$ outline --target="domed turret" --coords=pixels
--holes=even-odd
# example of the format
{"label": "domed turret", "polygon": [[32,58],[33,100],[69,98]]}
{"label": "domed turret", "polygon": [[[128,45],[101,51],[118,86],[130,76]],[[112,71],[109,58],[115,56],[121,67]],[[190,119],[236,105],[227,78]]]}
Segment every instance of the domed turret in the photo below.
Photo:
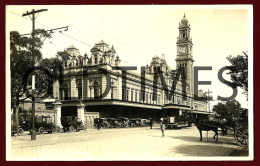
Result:
{"label": "domed turret", "polygon": [[180,22],[179,27],[188,26],[189,27],[191,25],[189,25],[185,15],[185,13],[182,19],[181,20],[181,24]]}

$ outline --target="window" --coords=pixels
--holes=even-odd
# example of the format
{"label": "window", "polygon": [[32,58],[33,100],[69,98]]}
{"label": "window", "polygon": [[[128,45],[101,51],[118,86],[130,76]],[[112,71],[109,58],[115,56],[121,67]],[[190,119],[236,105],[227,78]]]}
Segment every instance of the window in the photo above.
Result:
{"label": "window", "polygon": [[78,83],[78,88],[77,86],[78,92],[78,99],[81,100],[82,98],[82,83]]}
{"label": "window", "polygon": [[124,95],[125,97],[124,93],[124,89],[122,89],[122,100],[125,100],[125,98]]}
{"label": "window", "polygon": [[146,94],[146,103],[148,103],[148,94]]}
{"label": "window", "polygon": [[95,64],[97,64],[97,60],[98,62],[97,57],[93,58],[95,59]]}
{"label": "window", "polygon": [[152,102],[151,97],[151,93],[149,97],[150,99],[150,103],[151,105],[151,100]]}
{"label": "window", "polygon": [[67,62],[65,62],[65,67],[67,67]]}
{"label": "window", "polygon": [[141,92],[139,92],[139,102],[141,102]]}
{"label": "window", "polygon": [[158,104],[160,104],[160,94],[158,97]]}
{"label": "window", "polygon": [[143,92],[143,98],[142,99],[144,103],[145,101],[145,92],[143,90],[142,94]]}
{"label": "window", "polygon": [[133,91],[131,91],[131,101],[133,101]]}
{"label": "window", "polygon": [[67,88],[69,88],[67,84],[66,83],[63,87],[63,95],[60,97],[64,100],[69,100],[69,89]]}
{"label": "window", "polygon": [[129,101],[129,90],[127,90],[126,95],[126,101]]}
{"label": "window", "polygon": [[111,88],[111,99],[113,99],[113,92],[114,88],[112,86]]}
{"label": "window", "polygon": [[97,81],[95,81],[93,85],[94,85],[94,99],[99,99],[100,95],[99,97],[99,85]]}
{"label": "window", "polygon": [[137,92],[135,92],[135,102],[137,102]]}

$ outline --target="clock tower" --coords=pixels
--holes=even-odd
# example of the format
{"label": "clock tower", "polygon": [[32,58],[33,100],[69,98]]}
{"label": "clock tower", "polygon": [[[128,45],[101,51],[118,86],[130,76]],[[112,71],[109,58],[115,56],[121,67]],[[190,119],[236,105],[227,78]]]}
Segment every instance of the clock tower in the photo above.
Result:
{"label": "clock tower", "polygon": [[193,89],[193,80],[194,82],[193,75],[194,70],[193,67],[193,61],[194,63],[192,51],[193,46],[191,37],[190,36],[190,25],[187,20],[185,14],[184,15],[184,16],[179,24],[179,35],[177,38],[177,44],[176,42],[177,48],[177,58],[175,59],[176,61],[176,68],[179,69],[180,67],[184,68],[185,79],[186,85],[190,86],[189,87],[189,90],[185,92],[192,94],[194,94]]}

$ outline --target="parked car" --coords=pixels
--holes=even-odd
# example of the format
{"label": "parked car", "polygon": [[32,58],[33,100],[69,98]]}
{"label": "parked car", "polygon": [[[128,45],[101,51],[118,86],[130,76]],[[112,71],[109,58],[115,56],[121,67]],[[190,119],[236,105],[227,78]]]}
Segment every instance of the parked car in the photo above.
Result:
{"label": "parked car", "polygon": [[100,129],[102,126],[104,128],[108,128],[109,127],[109,123],[108,123],[106,118],[95,118],[94,121],[94,128],[98,127],[97,126],[98,119],[99,121],[100,125]]}
{"label": "parked car", "polygon": [[117,118],[120,125],[120,127],[124,128],[129,126],[129,119],[125,117],[119,117]]}
{"label": "parked car", "polygon": [[46,132],[50,133],[55,132],[59,132],[61,131],[60,127],[59,127],[55,124],[52,122],[52,118],[51,116],[47,116],[41,115],[43,116],[36,116],[35,119],[35,131],[41,133],[39,134],[44,134]]}
{"label": "parked car", "polygon": [[107,120],[109,128],[116,128],[120,127],[120,125],[117,119],[113,118],[107,118]]}
{"label": "parked car", "polygon": [[14,134],[18,134],[19,136],[24,134],[24,130],[21,128],[22,127],[17,124],[19,123],[15,123],[11,124],[11,135],[15,136],[14,135]]}
{"label": "parked car", "polygon": [[64,132],[68,131],[73,132],[74,130],[78,131],[82,130],[86,131],[87,130],[87,126],[83,124],[81,120],[75,116],[63,116],[65,117],[61,117],[61,123],[63,127]]}

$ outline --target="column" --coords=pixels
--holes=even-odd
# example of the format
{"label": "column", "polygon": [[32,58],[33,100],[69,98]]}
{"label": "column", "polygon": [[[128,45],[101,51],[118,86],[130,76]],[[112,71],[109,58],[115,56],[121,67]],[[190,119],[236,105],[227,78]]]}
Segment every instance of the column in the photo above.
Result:
{"label": "column", "polygon": [[56,116],[56,125],[59,127],[63,126],[61,124],[61,119],[60,121],[61,115],[61,109],[62,103],[60,102],[58,101],[60,100],[56,100],[54,104],[53,102],[53,104],[56,109],[56,113],[57,111]]}
{"label": "column", "polygon": [[82,96],[83,100],[85,100],[89,99],[89,83],[88,76],[87,75],[83,75],[82,86]]}
{"label": "column", "polygon": [[139,90],[140,92],[138,85],[136,90],[137,92],[137,102],[139,102]]}
{"label": "column", "polygon": [[78,97],[77,95],[76,84],[76,77],[75,76],[71,76],[71,89],[70,87],[71,93],[71,100],[75,100],[79,98],[76,97]]}
{"label": "column", "polygon": [[59,84],[58,80],[56,80],[53,85],[53,94],[54,98],[59,98]]}
{"label": "column", "polygon": [[119,76],[117,82],[117,86],[118,84],[117,89],[117,99],[122,100],[122,78],[123,77]]}
{"label": "column", "polygon": [[79,105],[77,105],[77,116],[82,122],[84,125],[84,118],[85,120],[84,114],[84,110],[85,106],[81,101]]}

